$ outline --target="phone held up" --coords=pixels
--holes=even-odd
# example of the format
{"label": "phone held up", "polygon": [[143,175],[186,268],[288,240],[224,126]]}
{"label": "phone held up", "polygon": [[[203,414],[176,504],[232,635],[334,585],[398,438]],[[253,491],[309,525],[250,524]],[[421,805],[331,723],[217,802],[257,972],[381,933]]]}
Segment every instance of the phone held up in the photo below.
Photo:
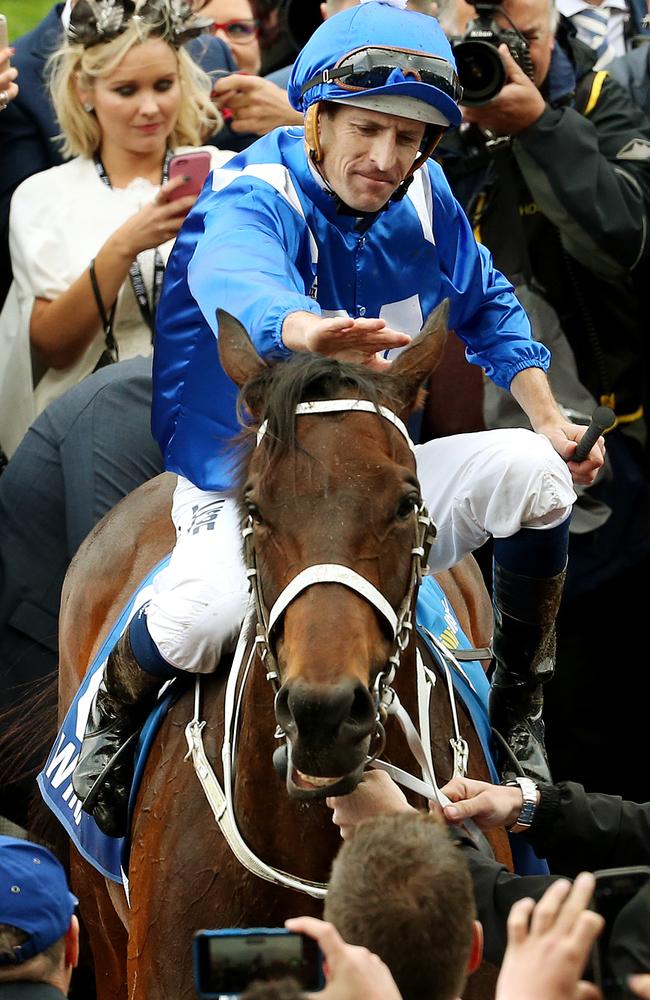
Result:
{"label": "phone held up", "polygon": [[169,201],[188,196],[198,196],[211,169],[211,158],[209,152],[201,150],[173,155],[169,163],[168,173],[169,181],[180,176],[185,181],[170,193]]}
{"label": "phone held up", "polygon": [[[8,35],[8,26],[6,17],[0,13],[0,50],[7,48],[9,44]],[[10,68],[10,63],[8,59],[0,63],[0,73],[4,72]]]}
{"label": "phone held up", "polygon": [[193,940],[194,977],[197,993],[202,998],[239,995],[254,981],[264,981],[294,977],[304,990],[319,991],[324,985],[321,956],[317,943],[305,935],[292,932],[282,928],[201,930],[196,933]]}
{"label": "phone held up", "polygon": [[[617,978],[611,965],[609,952],[613,927],[623,907],[633,899],[641,889],[650,882],[650,866],[631,866],[594,871],[596,882],[591,908],[602,915],[605,921],[605,925],[592,950],[591,963],[594,982],[602,990],[605,1000],[621,1000],[635,995],[628,989],[625,979]],[[639,968],[639,972],[647,971]]]}

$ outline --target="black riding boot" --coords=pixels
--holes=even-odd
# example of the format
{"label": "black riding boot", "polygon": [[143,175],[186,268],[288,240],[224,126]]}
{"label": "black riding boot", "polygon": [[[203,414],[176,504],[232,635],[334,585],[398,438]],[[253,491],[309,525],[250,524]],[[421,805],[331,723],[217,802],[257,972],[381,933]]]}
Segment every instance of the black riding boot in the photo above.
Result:
{"label": "black riding boot", "polygon": [[109,836],[120,837],[126,834],[128,801],[133,777],[135,749],[139,732],[155,702],[163,680],[142,670],[133,656],[127,632],[123,634],[110,654],[106,665],[104,677],[92,702],[79,759],[72,777],[74,791],[82,803],[83,810],[91,814],[100,829]]}
{"label": "black riding boot", "polygon": [[[537,781],[550,782],[551,778],[544,742],[543,703],[542,686],[553,676],[555,659],[555,621],[564,585],[565,572],[549,578],[533,578],[514,573],[495,563],[493,600],[495,617],[493,648],[496,667],[492,678],[489,705],[491,725],[502,735],[525,774]],[[504,776],[513,778],[515,771],[506,761]]]}

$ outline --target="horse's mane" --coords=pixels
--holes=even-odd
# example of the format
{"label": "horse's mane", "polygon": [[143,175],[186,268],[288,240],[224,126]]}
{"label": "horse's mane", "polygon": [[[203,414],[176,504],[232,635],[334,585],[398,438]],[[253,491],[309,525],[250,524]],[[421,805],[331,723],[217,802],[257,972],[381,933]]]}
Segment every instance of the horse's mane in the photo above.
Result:
{"label": "horse's mane", "polygon": [[243,450],[238,457],[238,474],[235,479],[241,484],[255,440],[255,435],[262,422],[267,421],[265,458],[268,465],[286,452],[297,449],[295,410],[300,402],[349,396],[367,399],[375,405],[399,406],[394,381],[390,376],[372,371],[359,365],[338,361],[313,353],[295,354],[289,361],[269,365],[245,384],[240,392],[238,410],[243,432],[239,440]]}

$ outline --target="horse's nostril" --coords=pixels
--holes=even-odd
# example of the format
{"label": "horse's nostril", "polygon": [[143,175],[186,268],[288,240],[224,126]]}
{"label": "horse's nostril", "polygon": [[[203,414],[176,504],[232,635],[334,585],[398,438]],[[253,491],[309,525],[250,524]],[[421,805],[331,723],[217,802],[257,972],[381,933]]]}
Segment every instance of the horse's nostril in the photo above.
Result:
{"label": "horse's nostril", "polygon": [[370,693],[367,688],[360,684],[355,688],[347,722],[351,724],[367,726],[369,722],[374,718],[374,707]]}

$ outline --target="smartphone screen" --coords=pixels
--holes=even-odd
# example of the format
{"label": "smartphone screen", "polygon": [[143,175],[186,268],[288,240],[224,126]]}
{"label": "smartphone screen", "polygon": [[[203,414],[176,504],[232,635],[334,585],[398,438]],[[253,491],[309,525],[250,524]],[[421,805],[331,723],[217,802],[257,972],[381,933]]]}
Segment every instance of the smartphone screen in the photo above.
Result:
{"label": "smartphone screen", "polygon": [[207,997],[241,993],[255,980],[265,981],[293,977],[306,990],[319,990],[322,985],[321,956],[316,942],[304,935],[273,928],[267,929],[198,932],[194,939],[195,974],[199,995]]}

